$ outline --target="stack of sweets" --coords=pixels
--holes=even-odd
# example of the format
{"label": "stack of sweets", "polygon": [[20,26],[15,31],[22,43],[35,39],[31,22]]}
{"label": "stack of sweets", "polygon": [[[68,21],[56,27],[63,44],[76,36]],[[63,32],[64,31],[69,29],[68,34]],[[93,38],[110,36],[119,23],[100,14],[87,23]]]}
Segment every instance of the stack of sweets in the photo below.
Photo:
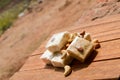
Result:
{"label": "stack of sweets", "polygon": [[72,70],[70,66],[68,65],[74,60],[72,59],[76,59],[80,61],[80,62],[84,62],[86,59],[94,49],[99,48],[100,46],[100,45],[97,39],[92,40],[90,35],[89,33],[85,33],[85,31],[84,31],[80,33],[71,33],[67,31],[59,33],[53,35],[48,42],[46,46],[46,51],[44,52],[40,58],[47,64],[52,65],[55,67],[64,67],[65,70],[64,75],[67,76],[71,73]]}

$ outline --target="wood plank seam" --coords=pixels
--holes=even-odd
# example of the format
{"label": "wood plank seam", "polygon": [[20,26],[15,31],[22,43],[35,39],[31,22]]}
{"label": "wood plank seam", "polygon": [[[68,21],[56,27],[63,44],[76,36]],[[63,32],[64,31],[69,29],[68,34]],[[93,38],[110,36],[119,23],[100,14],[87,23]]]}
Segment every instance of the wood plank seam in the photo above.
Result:
{"label": "wood plank seam", "polygon": [[[104,60],[102,61],[103,60],[91,62],[90,64],[93,63],[93,64],[101,62],[105,61],[103,62],[109,61],[120,60],[120,56],[119,58],[113,59]],[[43,69],[46,69],[44,67],[42,68],[37,69],[39,68],[36,69],[32,69],[19,71],[17,72],[22,72],[31,71],[35,71]],[[56,69],[52,66],[47,66],[50,67],[53,69]]]}
{"label": "wood plank seam", "polygon": [[[70,30],[70,32],[73,28],[74,27],[74,29],[74,30],[78,29],[82,29],[86,28],[90,27],[88,28],[100,25],[108,24],[118,22],[120,22],[120,20],[115,20],[117,21],[113,21],[101,23],[92,25],[85,25],[85,24],[77,26],[76,27],[73,26],[69,28],[68,27],[64,29]],[[53,34],[57,32],[61,30],[57,30],[53,32],[51,33]]]}
{"label": "wood plank seam", "polygon": [[[115,58],[111,57],[108,58],[108,59],[119,59],[119,53],[115,53],[115,55],[118,54],[118,56],[116,56]],[[116,39],[116,40],[110,40],[110,41],[113,41],[112,44],[114,44],[114,42],[116,42],[116,40],[117,40],[117,43],[115,43],[117,45],[117,43],[119,44],[119,39]],[[94,61],[98,61],[101,60],[101,58],[93,61],[94,62]],[[103,57],[102,59],[105,61],[107,59]],[[108,41],[107,44],[112,43]],[[26,67],[28,66],[29,67],[30,65],[27,65],[27,66],[25,65]],[[119,46],[116,47],[116,48],[119,48]],[[106,42],[102,42],[102,43],[106,43]],[[99,57],[103,56],[103,55],[101,55]],[[38,56],[40,56],[41,54],[38,55]],[[106,45],[104,45],[104,48]],[[107,51],[109,47],[107,48]],[[118,50],[118,49],[117,49]],[[103,52],[102,53],[103,53]],[[37,55],[36,55],[37,56]],[[39,57],[38,57],[39,58]],[[37,64],[38,65],[38,64]]]}
{"label": "wood plank seam", "polygon": [[[102,59],[98,60],[100,59],[96,60],[95,60],[91,62],[96,62],[109,60],[120,59],[120,56],[116,56],[115,58],[111,57],[113,58],[110,57],[109,59],[104,58],[106,59],[102,58],[104,59],[100,60]],[[115,53],[115,55],[118,54],[120,53]],[[25,66],[27,65],[24,66],[28,67],[27,66],[29,67],[30,65]],[[120,40],[116,41],[119,42],[119,41]],[[38,55],[39,56],[42,54]],[[105,41],[105,43],[106,43],[106,42]],[[113,42],[112,41],[112,43],[113,43]],[[109,48],[109,47],[108,46],[108,48]],[[118,49],[117,48],[117,50],[118,50]],[[100,56],[99,55],[99,57],[100,57]],[[37,65],[36,64],[36,66],[37,66]],[[38,66],[39,66],[39,65],[38,64]]]}
{"label": "wood plank seam", "polygon": [[100,43],[109,42],[110,41],[119,40],[120,38],[116,38],[114,39],[107,40],[103,41],[100,41]]}
{"label": "wood plank seam", "polygon": [[[103,43],[115,40],[119,40],[120,38],[116,38],[114,39],[107,40],[103,41],[100,41],[100,43]],[[40,52],[40,53],[28,56],[30,57],[42,54],[44,52]]]}
{"label": "wood plank seam", "polygon": [[97,62],[110,60],[120,59],[120,57],[114,57],[116,58],[105,59],[93,61],[93,62]]}

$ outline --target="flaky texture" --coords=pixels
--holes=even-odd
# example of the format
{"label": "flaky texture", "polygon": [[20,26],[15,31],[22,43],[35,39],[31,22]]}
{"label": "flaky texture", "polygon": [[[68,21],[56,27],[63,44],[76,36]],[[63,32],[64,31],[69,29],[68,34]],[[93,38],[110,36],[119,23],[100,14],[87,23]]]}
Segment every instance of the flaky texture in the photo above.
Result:
{"label": "flaky texture", "polygon": [[[82,62],[84,62],[87,57],[87,55],[88,57],[90,53],[93,49],[93,46],[89,41],[84,39],[85,38],[76,37],[72,42],[68,48],[67,49],[67,50],[71,56],[78,60]],[[81,51],[78,49],[80,48],[84,49]]]}
{"label": "flaky texture", "polygon": [[46,50],[47,49],[52,52],[60,51],[62,47],[64,47],[67,42],[69,38],[69,32],[65,31],[67,32],[63,32],[56,34],[54,34],[48,42],[46,46]]}
{"label": "flaky texture", "polygon": [[99,47],[100,47],[98,40],[92,40],[90,34],[91,33],[85,33],[85,31],[84,31],[80,33],[76,32],[78,33],[71,33],[67,31],[59,33],[53,35],[48,42],[46,46],[46,50],[42,56],[40,57],[46,64],[50,64],[54,66],[55,67],[64,67],[65,70],[64,75],[64,76],[68,76],[71,72],[72,70],[70,66],[68,65],[73,61],[71,60],[76,59],[80,61],[80,62],[84,62],[86,59],[90,54],[93,50],[94,49],[98,48]]}

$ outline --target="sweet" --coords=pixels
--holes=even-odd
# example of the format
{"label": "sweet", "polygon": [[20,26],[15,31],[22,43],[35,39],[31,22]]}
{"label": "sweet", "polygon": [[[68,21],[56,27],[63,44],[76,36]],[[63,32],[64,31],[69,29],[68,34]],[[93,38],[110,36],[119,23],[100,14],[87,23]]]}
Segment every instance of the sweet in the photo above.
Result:
{"label": "sweet", "polygon": [[46,50],[42,55],[40,58],[47,64],[51,64],[51,61],[54,56],[54,54],[48,50]]}
{"label": "sweet", "polygon": [[48,42],[46,46],[46,48],[52,52],[60,51],[61,48],[64,47],[67,42],[69,38],[69,32],[65,31],[67,32],[63,32],[55,34],[54,34],[50,40]]}
{"label": "sweet", "polygon": [[62,54],[60,53],[56,53],[58,54],[55,54],[54,58],[52,58],[51,62],[53,66],[58,67],[63,67],[68,64],[71,63],[71,62],[73,59],[68,53],[65,58],[62,58]]}
{"label": "sweet", "polygon": [[72,42],[67,49],[68,53],[73,57],[76,59],[77,59],[82,62],[84,62],[87,57],[87,55],[88,57],[90,53],[93,49],[93,44],[87,40],[83,38],[77,37],[72,41]]}
{"label": "sweet", "polygon": [[46,46],[46,50],[42,56],[40,57],[46,64],[50,64],[54,66],[55,67],[64,67],[65,70],[64,75],[64,76],[68,76],[72,71],[71,67],[68,65],[74,60],[72,59],[76,59],[80,61],[80,62],[84,62],[88,56],[89,56],[92,51],[100,47],[99,41],[95,39],[93,41],[91,38],[90,33],[87,33],[84,31],[80,33],[70,33],[66,31],[64,32],[58,33],[53,35],[48,42]]}

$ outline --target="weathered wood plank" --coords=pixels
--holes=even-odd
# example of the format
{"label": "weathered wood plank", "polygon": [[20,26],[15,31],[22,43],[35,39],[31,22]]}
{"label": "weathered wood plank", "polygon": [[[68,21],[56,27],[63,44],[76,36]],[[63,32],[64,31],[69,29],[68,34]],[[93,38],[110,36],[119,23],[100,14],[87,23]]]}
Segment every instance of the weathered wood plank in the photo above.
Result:
{"label": "weathered wood plank", "polygon": [[32,70],[26,71],[17,72],[10,80],[19,80],[17,79],[22,80],[40,80],[42,79],[47,80],[51,79],[49,80],[55,80],[59,79],[64,80],[74,80],[74,79],[78,80],[85,79],[83,80],[90,79],[88,80],[99,79],[104,79],[109,78],[107,79],[114,78],[118,78],[120,74],[120,59],[115,59],[117,60],[110,60],[106,61],[94,62],[90,64],[88,64],[74,63],[72,66],[73,71],[71,75],[65,78],[63,74],[64,70],[62,69],[54,69],[54,68],[50,66],[48,67],[44,67],[40,69],[36,70]]}
{"label": "weathered wood plank", "polygon": [[44,52],[45,50],[45,45],[47,44],[48,40],[46,40],[36,49],[30,56],[38,55]]}
{"label": "weathered wood plank", "polygon": [[[102,48],[98,49],[98,53],[94,53],[90,56],[93,58],[95,59],[93,61],[105,60],[109,59],[120,58],[120,52],[119,48],[120,50],[120,45],[117,44],[120,44],[120,39],[116,40],[115,40],[101,43],[101,47]],[[29,57],[29,58],[20,70],[21,71],[25,70],[38,69],[44,66],[40,65],[42,64],[42,62],[39,57],[40,57],[40,53],[39,55],[37,55]]]}
{"label": "weathered wood plank", "polygon": [[[78,22],[74,24],[73,25],[73,26],[66,27],[61,29],[57,29],[54,31],[52,32],[54,33],[66,30],[70,30],[69,31],[73,30],[74,27],[74,31],[76,29],[88,28],[95,27],[99,26],[100,30],[102,28],[104,30],[103,28],[109,28],[109,27],[114,25],[114,26],[118,25],[116,26],[120,25],[120,16],[119,18],[120,14],[117,15],[114,15],[102,18],[103,19],[99,19],[94,21],[86,22],[88,23],[79,24],[79,22]],[[101,26],[102,25],[104,26]],[[109,26],[106,26],[107,25]],[[107,27],[104,27],[105,26]]]}
{"label": "weathered wood plank", "polygon": [[[81,31],[85,30],[85,31],[90,32],[93,38],[96,38],[99,39],[101,41],[109,40],[110,39],[120,38],[120,27],[119,27],[120,26],[120,21],[119,21],[119,18],[118,19],[115,19],[116,20],[115,22],[110,22],[108,21],[108,23],[104,23],[104,20],[102,21],[101,19],[100,21],[98,21],[97,23],[95,23],[96,21],[95,22],[91,22],[92,24],[89,23],[89,24],[83,25],[83,26],[77,26],[77,27],[67,28],[67,29],[65,29],[66,30],[70,31],[70,32],[81,32]],[[46,39],[45,43],[42,44],[42,46],[40,46],[39,48],[44,47],[47,41]],[[41,50],[42,53],[44,51],[44,48],[41,49],[38,49],[38,50]],[[64,31],[64,29],[59,30],[57,32]],[[38,52],[36,51],[37,52],[32,54],[32,55],[38,54]],[[99,23],[104,23],[104,24],[99,24]],[[114,17],[113,20],[110,21],[114,21]],[[56,33],[53,31],[53,33]],[[101,20],[102,22],[100,22]],[[94,24],[93,26],[92,24]],[[98,23],[99,25],[97,25]],[[50,37],[48,38],[49,39]],[[52,34],[51,35],[52,36]],[[116,16],[115,16],[116,17]],[[117,26],[116,25],[117,25]],[[116,34],[117,34],[117,35]],[[106,38],[107,37],[107,38]]]}
{"label": "weathered wood plank", "polygon": [[[58,32],[66,30],[73,32],[79,32],[83,30],[87,31],[88,32],[92,33],[93,37],[98,39],[102,42],[101,44],[102,48],[101,48],[97,51],[99,52],[91,64],[86,63],[84,64],[80,64],[72,63],[77,65],[72,65],[73,70],[73,74],[66,78],[63,75],[63,69],[57,69],[57,71],[55,71],[53,67],[46,67],[45,69],[45,64],[39,59],[40,53],[44,51],[45,48],[44,47],[46,43],[46,42],[40,46],[40,48],[36,50],[35,54],[32,54],[32,55],[27,61],[24,68],[24,65],[23,68],[12,77],[11,80],[43,80],[41,79],[48,80],[54,80],[58,79],[65,80],[71,80],[78,79],[76,80],[85,79],[83,80],[90,79],[98,79],[111,78],[115,78],[119,76],[120,74],[120,54],[120,46],[117,44],[120,44],[120,39],[119,41],[120,35],[120,17],[118,17],[118,15],[113,16],[115,17],[106,18],[106,20],[104,20],[102,19],[95,22],[91,22],[87,24],[81,25],[78,23],[74,24],[74,30],[73,27],[66,28],[53,32]],[[64,20],[62,19],[58,20],[63,22],[67,20],[67,16]],[[51,24],[54,25],[53,23],[56,19],[53,20]],[[76,9],[75,13],[71,13],[74,14],[75,14],[77,10]],[[24,69],[27,70],[29,71],[24,71]],[[70,23],[71,20],[67,22]],[[57,25],[60,25],[58,22]],[[114,39],[118,39],[119,40],[114,40]],[[70,14],[68,17],[71,16]],[[59,16],[58,14],[57,18]],[[62,25],[63,26],[66,24]],[[79,15],[78,13],[77,15]],[[115,47],[112,47],[113,46]]]}
{"label": "weathered wood plank", "polygon": [[[108,41],[109,40],[119,39],[120,38],[120,29],[119,28],[113,27],[113,28],[106,32],[106,31],[104,31],[100,33],[97,33],[97,30],[95,29],[96,33],[93,33],[91,34],[92,37],[98,39],[100,42]],[[45,51],[45,46],[47,42],[50,37],[46,41],[41,44],[41,46],[32,54],[31,55],[37,55],[37,54],[40,54],[43,53]],[[76,30],[72,31],[75,32]],[[114,29],[114,30],[111,30]],[[102,28],[101,28],[103,30]],[[116,28],[116,29],[115,28]],[[98,30],[99,31],[99,30]]]}

